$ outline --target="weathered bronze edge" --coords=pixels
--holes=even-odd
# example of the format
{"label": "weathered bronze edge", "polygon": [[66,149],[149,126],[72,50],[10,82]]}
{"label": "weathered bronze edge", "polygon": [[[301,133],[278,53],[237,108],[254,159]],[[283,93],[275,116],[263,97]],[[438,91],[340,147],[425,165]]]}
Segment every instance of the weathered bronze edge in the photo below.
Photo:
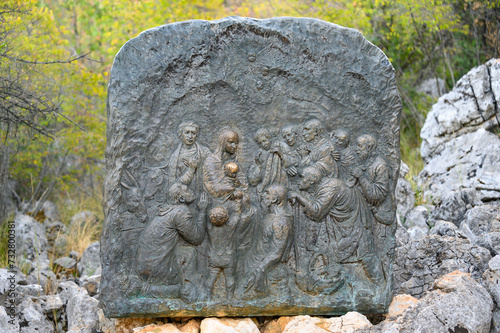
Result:
{"label": "weathered bronze edge", "polygon": [[194,310],[174,310],[155,313],[145,312],[122,313],[116,312],[104,313],[107,318],[183,318],[208,317],[273,317],[309,315],[312,316],[342,316],[351,311],[355,311],[365,315],[369,315],[384,314],[388,313],[388,307],[381,309],[369,311],[362,311],[358,309],[347,309],[332,311],[336,308],[299,308],[295,307],[294,309],[285,310],[282,308],[276,308],[276,312],[268,311],[264,312],[252,311],[252,309],[245,309],[245,312],[240,309],[235,309],[232,311],[213,311],[201,312]]}

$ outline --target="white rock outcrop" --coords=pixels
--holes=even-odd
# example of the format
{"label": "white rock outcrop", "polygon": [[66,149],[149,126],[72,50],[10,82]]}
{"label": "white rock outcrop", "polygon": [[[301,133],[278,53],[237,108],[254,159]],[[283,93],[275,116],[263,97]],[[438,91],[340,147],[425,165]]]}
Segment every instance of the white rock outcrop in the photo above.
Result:
{"label": "white rock outcrop", "polygon": [[447,231],[444,236],[433,234],[410,242],[402,246],[396,248],[396,259],[394,265],[394,286],[396,294],[404,293],[419,298],[431,287],[435,280],[451,272],[458,270],[465,273],[470,273],[475,279],[480,280],[483,274],[488,267],[488,263],[491,258],[490,252],[485,248],[471,244],[470,240],[459,234],[450,238]]}
{"label": "white rock outcrop", "polygon": [[68,325],[68,332],[75,333],[94,333],[98,325],[98,301],[94,298],[89,296],[87,292],[84,288],[78,286],[73,282],[63,282],[59,284],[60,297],[66,308],[66,313]]}
{"label": "white rock outcrop", "polygon": [[369,320],[363,315],[357,312],[350,312],[340,317],[324,318],[305,316],[299,316],[293,317],[289,323],[286,326],[283,333],[300,333],[304,332],[313,333],[331,333],[335,332],[344,333],[348,333],[355,332],[360,329],[366,329],[372,326]]}
{"label": "white rock outcrop", "polygon": [[[424,191],[424,197],[437,203],[438,207],[443,203],[451,219],[444,217],[438,218],[460,224],[466,211],[479,202],[487,202],[500,199],[500,142],[500,138],[493,130],[500,127],[500,59],[492,59],[485,64],[473,69],[459,80],[455,88],[450,92],[442,96],[432,108],[427,117],[421,132],[422,143],[421,154],[426,165],[419,176],[419,185]],[[463,191],[473,191],[474,203],[465,202]],[[447,202],[460,201],[456,207],[446,207]]]}
{"label": "white rock outcrop", "polygon": [[100,250],[100,244],[98,241],[91,244],[85,249],[79,262],[77,266],[78,271],[81,276],[85,276],[100,275],[101,273]]}
{"label": "white rock outcrop", "polygon": [[260,333],[255,321],[249,318],[242,318],[238,319],[232,318],[206,318],[202,320],[200,328],[202,333]]}
{"label": "white rock outcrop", "polygon": [[500,59],[493,59],[484,64],[474,68],[460,79],[452,91],[440,97],[438,101],[428,114],[420,135],[422,139],[421,154],[425,161],[444,150],[445,143],[465,134],[474,132],[481,128],[488,130],[500,124]]}
{"label": "white rock outcrop", "polygon": [[442,277],[433,283],[432,288],[417,302],[411,305],[393,320],[388,319],[377,326],[372,332],[400,333],[421,332],[467,332],[488,333],[492,322],[493,302],[491,297],[485,288],[465,273],[456,271]]}

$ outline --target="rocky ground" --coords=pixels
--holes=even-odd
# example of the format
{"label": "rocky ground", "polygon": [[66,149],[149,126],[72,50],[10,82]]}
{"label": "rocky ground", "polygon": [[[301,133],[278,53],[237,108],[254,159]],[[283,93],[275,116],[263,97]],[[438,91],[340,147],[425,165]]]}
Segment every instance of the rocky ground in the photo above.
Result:
{"label": "rocky ground", "polygon": [[[493,60],[472,70],[460,80],[452,91],[440,97],[429,113],[421,133],[423,141],[421,153],[426,165],[416,180],[420,186],[425,204],[415,206],[415,195],[410,184],[404,177],[409,169],[402,163],[397,191],[398,205],[398,223],[396,257],[394,268],[395,284],[395,296],[387,315],[367,317],[354,311],[340,317],[326,318],[304,316],[273,318],[212,318],[183,320],[138,318],[126,319],[106,319],[99,307],[100,260],[98,242],[91,244],[82,254],[71,252],[68,257],[60,257],[50,266],[48,248],[59,249],[66,242],[64,226],[59,220],[56,207],[48,202],[44,207],[46,218],[43,224],[26,215],[17,214],[15,218],[16,242],[16,254],[20,266],[27,275],[16,269],[14,273],[5,269],[0,269],[0,327],[0,332],[245,332],[309,332],[500,332],[500,79],[500,60]],[[72,219],[71,223],[81,223],[93,215],[89,212],[81,212]]]}

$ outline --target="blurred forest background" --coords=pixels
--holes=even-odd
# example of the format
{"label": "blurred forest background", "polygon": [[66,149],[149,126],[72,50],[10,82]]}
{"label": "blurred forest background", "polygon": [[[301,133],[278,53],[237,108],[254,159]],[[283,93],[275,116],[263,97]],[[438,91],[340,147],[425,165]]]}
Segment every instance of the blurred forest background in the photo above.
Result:
{"label": "blurred forest background", "polygon": [[[427,112],[437,100],[417,91],[416,87],[426,79],[443,78],[450,91],[458,79],[473,67],[500,55],[500,0],[267,0],[24,0],[20,1],[2,0],[0,8],[0,219],[7,218],[6,197],[13,195],[19,203],[25,201],[24,209],[35,214],[41,207],[38,203],[49,199],[57,204],[64,223],[76,212],[83,209],[94,211],[102,219],[102,184],[104,172],[104,154],[106,139],[106,91],[113,58],[123,44],[144,30],[164,24],[191,19],[216,19],[233,15],[263,18],[278,16],[309,16],[357,29],[369,40],[383,50],[395,67],[398,87],[404,106],[401,135],[402,160],[410,166],[410,178],[422,169],[419,133]],[[99,227],[87,226],[85,230],[75,231],[85,244],[99,237]]]}

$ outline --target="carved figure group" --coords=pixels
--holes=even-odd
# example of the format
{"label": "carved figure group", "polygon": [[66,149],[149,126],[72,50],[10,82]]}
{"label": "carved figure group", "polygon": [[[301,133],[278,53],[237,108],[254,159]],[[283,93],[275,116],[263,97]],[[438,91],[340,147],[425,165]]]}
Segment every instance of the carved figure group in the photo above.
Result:
{"label": "carved figure group", "polygon": [[256,131],[254,138],[258,147],[254,152],[252,161],[241,160],[239,149],[240,137],[234,129],[221,129],[214,152],[196,141],[201,127],[190,121],[179,124],[178,131],[180,142],[170,155],[167,164],[150,172],[150,179],[142,192],[150,199],[156,193],[168,192],[168,202],[163,202],[158,209],[144,208],[138,196],[140,184],[127,170],[121,178],[133,179],[133,186],[123,181],[122,235],[133,244],[127,256],[134,258],[130,272],[129,295],[183,299],[186,303],[211,300],[222,297],[227,300],[267,297],[287,297],[294,288],[311,295],[330,295],[343,287],[356,266],[366,277],[350,289],[355,297],[373,297],[378,288],[384,288],[389,269],[379,256],[385,250],[383,239],[394,223],[394,201],[390,189],[389,168],[383,157],[377,154],[377,142],[374,136],[364,133],[356,139],[354,148],[346,130],[338,127],[329,138],[322,122],[314,117],[300,125],[287,125],[279,129],[264,126]]}

